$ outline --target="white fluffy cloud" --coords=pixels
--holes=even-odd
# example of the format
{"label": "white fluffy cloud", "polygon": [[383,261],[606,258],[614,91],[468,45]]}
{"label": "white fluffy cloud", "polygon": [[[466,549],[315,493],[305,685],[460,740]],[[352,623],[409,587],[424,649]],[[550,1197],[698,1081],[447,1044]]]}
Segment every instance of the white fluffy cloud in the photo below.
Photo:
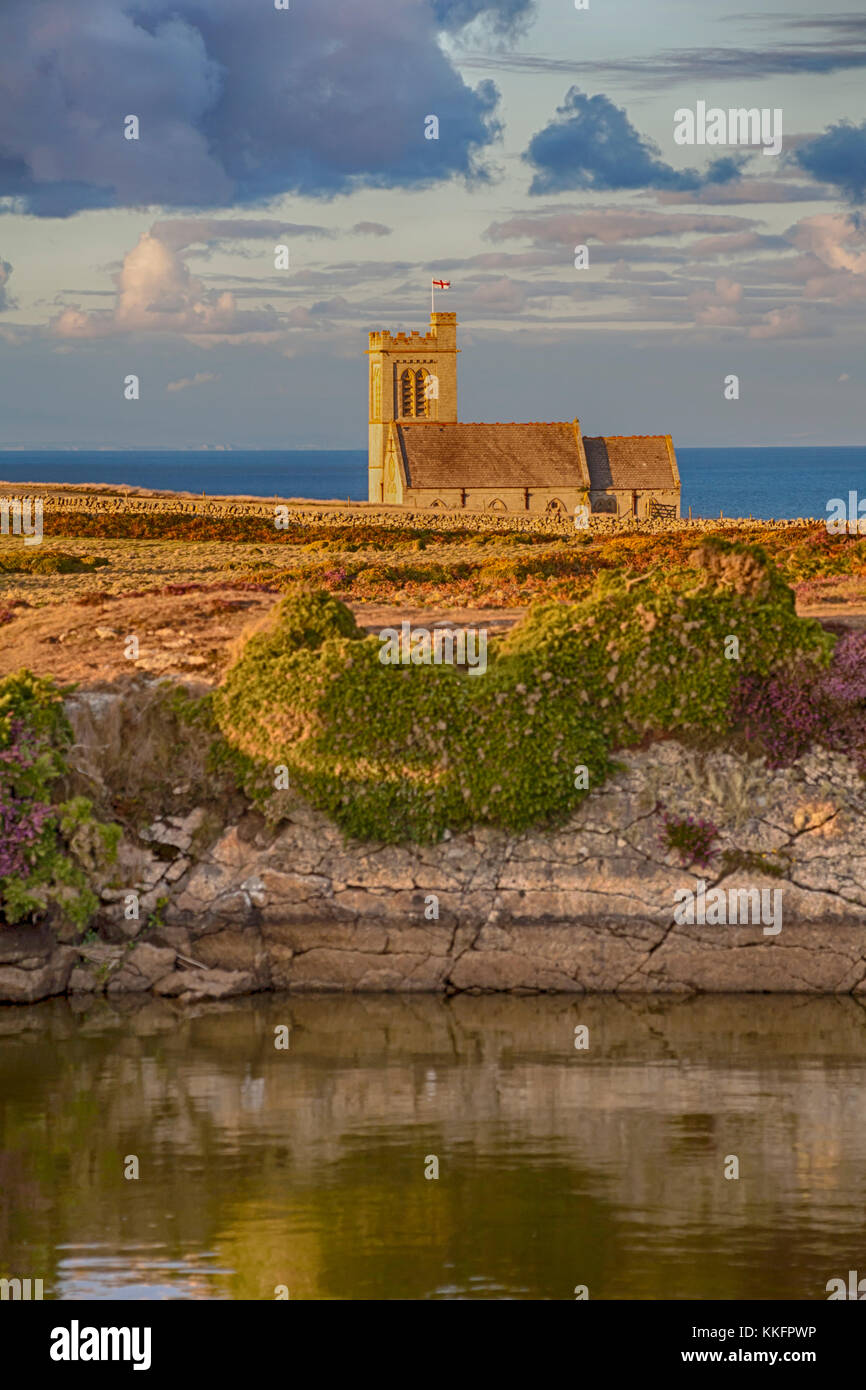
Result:
{"label": "white fluffy cloud", "polygon": [[51,321],[51,331],[58,337],[68,339],[96,338],[125,333],[167,333],[214,337],[277,333],[280,327],[279,315],[269,306],[260,310],[240,310],[232,293],[208,291],[200,280],[193,276],[179,253],[151,232],[146,232],[124,259],[122,268],[117,276],[117,296],[112,310],[86,312],[75,306],[67,307]]}

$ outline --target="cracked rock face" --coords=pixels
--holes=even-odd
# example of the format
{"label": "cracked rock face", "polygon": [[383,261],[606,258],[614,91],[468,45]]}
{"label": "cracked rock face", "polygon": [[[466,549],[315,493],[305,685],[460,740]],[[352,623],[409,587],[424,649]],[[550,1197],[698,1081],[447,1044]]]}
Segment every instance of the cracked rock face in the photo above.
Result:
{"label": "cracked rock face", "polygon": [[[148,831],[147,844],[125,853],[146,906],[165,904],[155,925],[124,926],[122,900],[105,902],[102,916],[112,940],[136,934],[104,961],[90,948],[51,947],[38,933],[4,931],[0,937],[0,998],[22,1003],[68,990],[148,991],[183,999],[218,998],[252,990],[665,992],[739,991],[866,993],[866,786],[846,757],[816,749],[789,769],[774,771],[732,752],[697,754],[673,742],[619,755],[624,769],[588,798],[567,825],[513,835],[487,828],[449,837],[434,846],[353,843],[307,806],[299,806],[275,833],[253,815],[226,827],[209,849],[194,856],[192,836],[202,816],[158,820]],[[732,925],[683,924],[674,919],[675,894],[697,891],[702,881],[706,889],[763,891],[768,903],[780,894],[781,930],[765,931],[769,918]],[[664,846],[663,814],[709,821],[719,829],[707,864],[688,866]]]}

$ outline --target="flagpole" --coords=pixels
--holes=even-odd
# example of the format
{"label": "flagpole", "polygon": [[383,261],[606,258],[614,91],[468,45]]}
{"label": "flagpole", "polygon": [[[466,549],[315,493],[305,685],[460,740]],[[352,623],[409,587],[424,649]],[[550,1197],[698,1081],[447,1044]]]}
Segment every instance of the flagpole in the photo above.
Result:
{"label": "flagpole", "polygon": [[435,286],[431,277],[431,320],[435,312]]}

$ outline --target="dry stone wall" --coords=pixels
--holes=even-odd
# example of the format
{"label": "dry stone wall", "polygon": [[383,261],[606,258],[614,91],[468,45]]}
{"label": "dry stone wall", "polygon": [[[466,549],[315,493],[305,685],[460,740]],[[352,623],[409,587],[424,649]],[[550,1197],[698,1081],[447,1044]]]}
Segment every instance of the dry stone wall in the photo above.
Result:
{"label": "dry stone wall", "polygon": [[[201,497],[178,493],[160,494],[131,489],[113,492],[97,486],[70,489],[47,486],[0,484],[0,497],[42,501],[47,522],[54,516],[71,522],[76,513],[113,515],[131,513],[220,517],[262,517],[273,520],[275,505],[287,508],[282,519],[292,525],[371,526],[421,530],[457,528],[496,533],[520,531],[561,537],[575,534],[574,519],[536,513],[419,509],[404,506],[280,499]],[[590,532],[656,534],[674,531],[704,532],[718,528],[720,519],[617,519],[603,515],[593,515],[588,518]],[[768,528],[797,529],[816,525],[815,519],[755,521],[750,518],[724,518],[723,525],[745,531]]]}

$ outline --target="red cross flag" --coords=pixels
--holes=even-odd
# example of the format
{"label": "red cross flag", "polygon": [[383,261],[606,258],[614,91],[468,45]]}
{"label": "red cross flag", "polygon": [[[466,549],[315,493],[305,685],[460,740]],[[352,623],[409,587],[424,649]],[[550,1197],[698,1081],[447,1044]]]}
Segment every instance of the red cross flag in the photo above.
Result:
{"label": "red cross flag", "polygon": [[431,312],[435,312],[435,292],[436,288],[443,290],[449,290],[452,282],[434,278],[431,282]]}

